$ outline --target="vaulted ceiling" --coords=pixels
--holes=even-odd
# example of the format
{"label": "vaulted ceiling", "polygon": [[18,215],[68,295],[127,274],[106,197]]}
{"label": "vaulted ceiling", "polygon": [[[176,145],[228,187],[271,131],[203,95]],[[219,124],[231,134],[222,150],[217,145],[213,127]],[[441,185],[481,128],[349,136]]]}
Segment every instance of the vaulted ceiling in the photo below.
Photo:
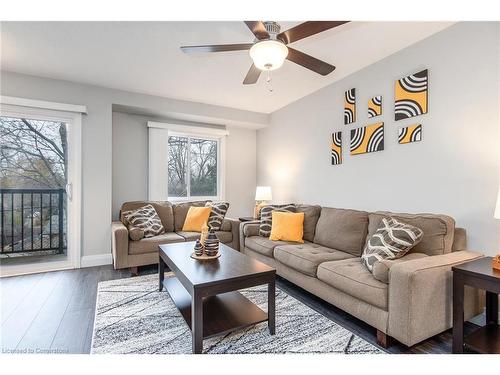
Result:
{"label": "vaulted ceiling", "polygon": [[[245,86],[241,83],[252,62],[247,51],[189,55],[185,54],[178,48],[182,45],[240,43],[253,42],[253,36],[243,22],[2,22],[1,35],[1,69],[10,71],[78,82],[142,93],[230,107],[265,113],[270,113],[389,55],[450,26],[451,22],[352,22],[291,44],[295,48],[334,65],[338,68],[325,78],[290,62],[271,74],[273,91],[270,92],[263,73],[257,84]],[[301,22],[280,22],[283,31]]]}

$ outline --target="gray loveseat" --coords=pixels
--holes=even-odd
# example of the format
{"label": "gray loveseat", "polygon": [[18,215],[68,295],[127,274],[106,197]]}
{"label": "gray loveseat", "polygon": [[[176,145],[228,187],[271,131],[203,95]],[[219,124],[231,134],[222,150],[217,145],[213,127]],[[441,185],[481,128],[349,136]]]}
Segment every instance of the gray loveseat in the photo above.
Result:
{"label": "gray loveseat", "polygon": [[[451,266],[481,257],[480,253],[466,250],[466,234],[464,229],[456,228],[454,219],[445,215],[423,214],[400,214],[384,212],[370,212],[305,205],[297,205],[297,212],[305,212],[304,231],[304,244],[273,241],[259,235],[259,222],[240,223],[240,251],[277,269],[277,274],[376,328],[379,345],[388,346],[391,336],[409,347],[452,327],[452,279]],[[361,262],[360,258],[366,241],[377,228],[384,215],[389,215],[420,228],[425,232],[422,241],[406,255],[398,260],[377,262],[372,275]],[[483,297],[479,291],[467,287],[465,294],[465,319],[482,312]]]}
{"label": "gray loveseat", "polygon": [[[122,206],[120,212],[120,221],[112,222],[112,248],[114,269],[131,268],[132,274],[137,274],[137,267],[139,266],[158,263],[158,246],[164,244],[188,241],[194,241],[200,237],[200,233],[196,232],[186,232],[182,231],[183,225],[185,220],[190,206],[205,206],[206,201],[190,202],[175,204],[165,201],[136,201],[132,202],[125,202]],[[159,216],[165,229],[165,233],[157,236],[146,238],[136,241],[130,240],[128,229],[123,223],[123,219],[122,212],[137,209],[147,204],[153,205]],[[217,236],[221,242],[237,250],[239,249],[239,220],[225,218],[220,231],[216,231]]]}

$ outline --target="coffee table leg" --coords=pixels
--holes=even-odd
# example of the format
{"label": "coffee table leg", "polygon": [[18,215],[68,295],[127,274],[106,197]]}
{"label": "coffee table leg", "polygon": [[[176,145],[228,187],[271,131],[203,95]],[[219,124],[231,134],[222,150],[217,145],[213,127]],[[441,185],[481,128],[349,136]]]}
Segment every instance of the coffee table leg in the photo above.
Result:
{"label": "coffee table leg", "polygon": [[463,346],[464,334],[463,336],[464,314],[464,283],[461,275],[454,273],[453,276],[453,325],[452,352],[455,354],[463,353],[464,350]]}
{"label": "coffee table leg", "polygon": [[268,327],[271,335],[275,335],[275,281],[274,279],[268,283]]}
{"label": "coffee table leg", "polygon": [[159,278],[159,291],[161,291],[163,290],[163,286],[165,267],[165,263],[161,257],[160,255],[159,258],[158,268]]}
{"label": "coffee table leg", "polygon": [[493,324],[497,325],[498,321],[498,294],[492,292],[486,291],[486,324]]}
{"label": "coffee table leg", "polygon": [[194,292],[192,297],[191,310],[192,346],[192,350],[193,354],[198,354],[202,353],[203,349],[203,300],[201,296],[195,291]]}

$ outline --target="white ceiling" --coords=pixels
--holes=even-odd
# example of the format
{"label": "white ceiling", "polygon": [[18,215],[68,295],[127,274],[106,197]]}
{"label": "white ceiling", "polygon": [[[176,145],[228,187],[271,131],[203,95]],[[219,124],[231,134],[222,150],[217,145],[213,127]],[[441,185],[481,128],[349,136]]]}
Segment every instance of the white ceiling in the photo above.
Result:
{"label": "white ceiling", "polygon": [[[335,65],[337,69],[328,76],[323,77],[291,62],[285,62],[284,66],[272,74],[273,93],[269,92],[263,74],[256,85],[243,86],[242,81],[252,62],[247,51],[191,55],[183,54],[178,47],[182,45],[240,43],[252,42],[253,36],[243,22],[2,22],[1,35],[1,69],[10,71],[78,82],[142,93],[267,113],[272,112],[286,105],[451,25],[451,22],[353,22],[294,43],[293,47]],[[281,22],[282,31],[300,22]]]}

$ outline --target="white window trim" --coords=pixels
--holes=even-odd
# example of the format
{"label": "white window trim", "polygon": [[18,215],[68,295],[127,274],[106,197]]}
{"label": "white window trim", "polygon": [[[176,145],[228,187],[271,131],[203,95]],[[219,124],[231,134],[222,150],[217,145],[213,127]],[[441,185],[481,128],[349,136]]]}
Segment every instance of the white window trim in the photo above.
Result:
{"label": "white window trim", "polygon": [[[225,200],[226,162],[226,138],[230,133],[225,129],[218,129],[167,123],[152,122],[148,122],[147,125],[149,129],[149,149],[148,166],[149,170],[148,185],[148,200],[168,200],[174,202],[178,202],[194,200]],[[192,197],[168,197],[168,136],[176,136],[197,137],[209,139],[213,139],[218,141],[218,168],[217,189],[218,193],[217,197],[204,197],[200,196]]]}
{"label": "white window trim", "polygon": [[29,264],[15,265],[1,265],[1,277],[8,276],[76,268],[80,268],[81,262],[81,164],[82,114],[86,112],[86,107],[61,103],[49,102],[13,97],[0,96],[0,115],[6,116],[30,118],[66,122],[70,124],[68,131],[68,141],[70,153],[73,158],[68,175],[68,181],[71,185],[72,202],[68,206],[67,236],[68,240],[67,259],[60,261],[52,261]]}

